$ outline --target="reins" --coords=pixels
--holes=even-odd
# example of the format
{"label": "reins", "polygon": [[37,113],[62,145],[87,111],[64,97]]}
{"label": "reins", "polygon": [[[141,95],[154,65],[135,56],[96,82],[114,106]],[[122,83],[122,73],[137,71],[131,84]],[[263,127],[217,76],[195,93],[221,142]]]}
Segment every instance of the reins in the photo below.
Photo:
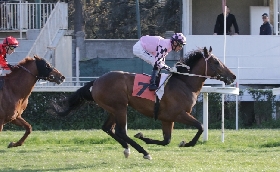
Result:
{"label": "reins", "polygon": [[[166,84],[173,74],[174,73],[176,73],[182,75],[195,76],[207,78],[212,79],[217,79],[217,76],[213,77],[209,76],[207,76],[207,63],[208,59],[212,57],[213,55],[212,53],[209,57],[205,58],[204,57],[206,64],[206,66],[205,75],[200,75],[188,73],[174,72],[168,76],[162,84],[162,85],[159,85],[158,90],[157,88],[156,93],[163,84],[164,85]],[[188,69],[189,71],[190,69],[191,68],[187,65],[181,63],[178,65],[175,66],[180,66]]]}
{"label": "reins", "polygon": [[38,79],[36,80],[40,79],[47,80],[47,77],[43,77],[37,76],[30,72],[30,70],[29,70],[23,66],[21,65],[16,65],[20,67],[27,72],[36,78]]}
{"label": "reins", "polygon": [[[208,62],[207,64],[208,59],[212,57],[213,56],[212,54],[206,58],[204,58],[206,63],[205,74],[206,75],[200,75],[188,73],[174,72],[172,73],[176,73],[182,75],[194,76],[207,78],[212,79],[217,79],[217,76],[213,77],[209,76],[207,76],[207,68],[208,64],[207,66]],[[189,71],[190,69],[191,68],[187,65],[181,63],[178,65],[175,66],[179,66],[187,68]]]}

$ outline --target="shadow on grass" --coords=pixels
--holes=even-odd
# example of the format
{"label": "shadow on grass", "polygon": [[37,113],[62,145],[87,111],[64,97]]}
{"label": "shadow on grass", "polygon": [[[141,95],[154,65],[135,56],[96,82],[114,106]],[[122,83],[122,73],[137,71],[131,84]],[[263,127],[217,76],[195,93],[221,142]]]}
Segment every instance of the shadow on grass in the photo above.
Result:
{"label": "shadow on grass", "polygon": [[88,166],[86,167],[76,168],[70,167],[72,168],[68,167],[70,168],[54,168],[38,169],[20,169],[8,168],[0,169],[0,172],[36,172],[41,171],[39,172],[48,171],[66,171],[70,170],[72,171],[86,169],[92,169],[95,167],[93,166]]}
{"label": "shadow on grass", "polygon": [[262,144],[261,147],[280,147],[280,142],[268,142],[270,143]]}

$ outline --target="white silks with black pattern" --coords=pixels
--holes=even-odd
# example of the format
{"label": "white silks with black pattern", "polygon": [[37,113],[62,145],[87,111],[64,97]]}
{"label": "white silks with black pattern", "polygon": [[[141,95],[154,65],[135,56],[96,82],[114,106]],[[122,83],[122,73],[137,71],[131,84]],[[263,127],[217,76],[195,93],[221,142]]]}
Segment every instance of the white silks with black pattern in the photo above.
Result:
{"label": "white silks with black pattern", "polygon": [[169,39],[163,39],[162,37],[158,36],[150,36],[146,35],[148,36],[142,36],[138,42],[134,45],[133,50],[134,55],[135,55],[142,59],[153,66],[153,68],[155,64],[159,69],[165,69],[169,70],[170,68],[165,63],[165,58],[172,49],[171,44],[171,40]]}

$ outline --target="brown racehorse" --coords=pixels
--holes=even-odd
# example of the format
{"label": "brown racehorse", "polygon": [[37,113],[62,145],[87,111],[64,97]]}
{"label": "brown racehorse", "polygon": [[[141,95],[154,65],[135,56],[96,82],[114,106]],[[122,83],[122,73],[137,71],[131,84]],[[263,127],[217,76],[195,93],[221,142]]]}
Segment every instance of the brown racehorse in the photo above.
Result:
{"label": "brown racehorse", "polygon": [[26,108],[28,103],[28,97],[30,96],[31,92],[34,87],[37,80],[41,79],[60,84],[64,81],[65,77],[56,69],[49,64],[44,59],[37,56],[33,58],[28,57],[24,59],[13,69],[11,73],[1,78],[2,84],[3,82],[3,87],[0,91],[0,131],[4,130],[3,129],[3,125],[10,122],[16,125],[24,127],[26,131],[22,138],[16,142],[11,142],[8,146],[8,148],[14,147],[21,146],[32,130],[31,125],[23,119],[21,115]]}
{"label": "brown racehorse", "polygon": [[[183,141],[180,145],[182,147],[189,147],[195,145],[203,131],[203,127],[201,123],[191,115],[192,108],[195,104],[204,83],[207,78],[214,78],[222,81],[226,84],[230,84],[237,78],[222,62],[211,53],[212,49],[211,46],[209,52],[206,48],[197,50],[190,52],[186,58],[182,58],[176,65],[178,72],[172,74],[164,89],[164,94],[160,102],[160,107],[158,111],[158,119],[162,122],[163,140],[154,140],[146,137],[141,133],[136,134],[135,137],[141,139],[147,144],[151,144],[166,145],[170,143],[174,122],[177,122],[196,127],[198,131],[192,140],[187,143]],[[101,107],[109,113],[108,118],[101,129],[117,141],[125,148],[124,153],[125,157],[128,157],[130,153],[129,145],[135,148],[139,153],[143,153],[145,159],[152,159],[147,151],[137,143],[128,137],[126,128],[127,124],[127,106],[129,105],[144,115],[153,118],[155,102],[150,100],[132,96],[135,74],[119,71],[110,72],[87,84],[79,89],[70,96],[53,104],[53,110],[60,116],[65,116],[78,107],[87,100],[96,102]]]}

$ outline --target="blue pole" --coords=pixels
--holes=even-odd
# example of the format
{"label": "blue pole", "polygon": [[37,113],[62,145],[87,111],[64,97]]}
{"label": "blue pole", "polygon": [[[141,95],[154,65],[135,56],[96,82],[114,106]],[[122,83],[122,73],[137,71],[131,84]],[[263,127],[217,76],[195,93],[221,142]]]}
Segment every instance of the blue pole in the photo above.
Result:
{"label": "blue pole", "polygon": [[41,27],[41,0],[35,0],[35,3],[39,3],[36,5],[36,24],[35,28],[38,29],[42,28]]}
{"label": "blue pole", "polygon": [[140,17],[139,2],[139,1],[140,0],[136,0],[136,10],[137,24],[137,30],[138,38],[139,40],[141,36],[141,32]]}

